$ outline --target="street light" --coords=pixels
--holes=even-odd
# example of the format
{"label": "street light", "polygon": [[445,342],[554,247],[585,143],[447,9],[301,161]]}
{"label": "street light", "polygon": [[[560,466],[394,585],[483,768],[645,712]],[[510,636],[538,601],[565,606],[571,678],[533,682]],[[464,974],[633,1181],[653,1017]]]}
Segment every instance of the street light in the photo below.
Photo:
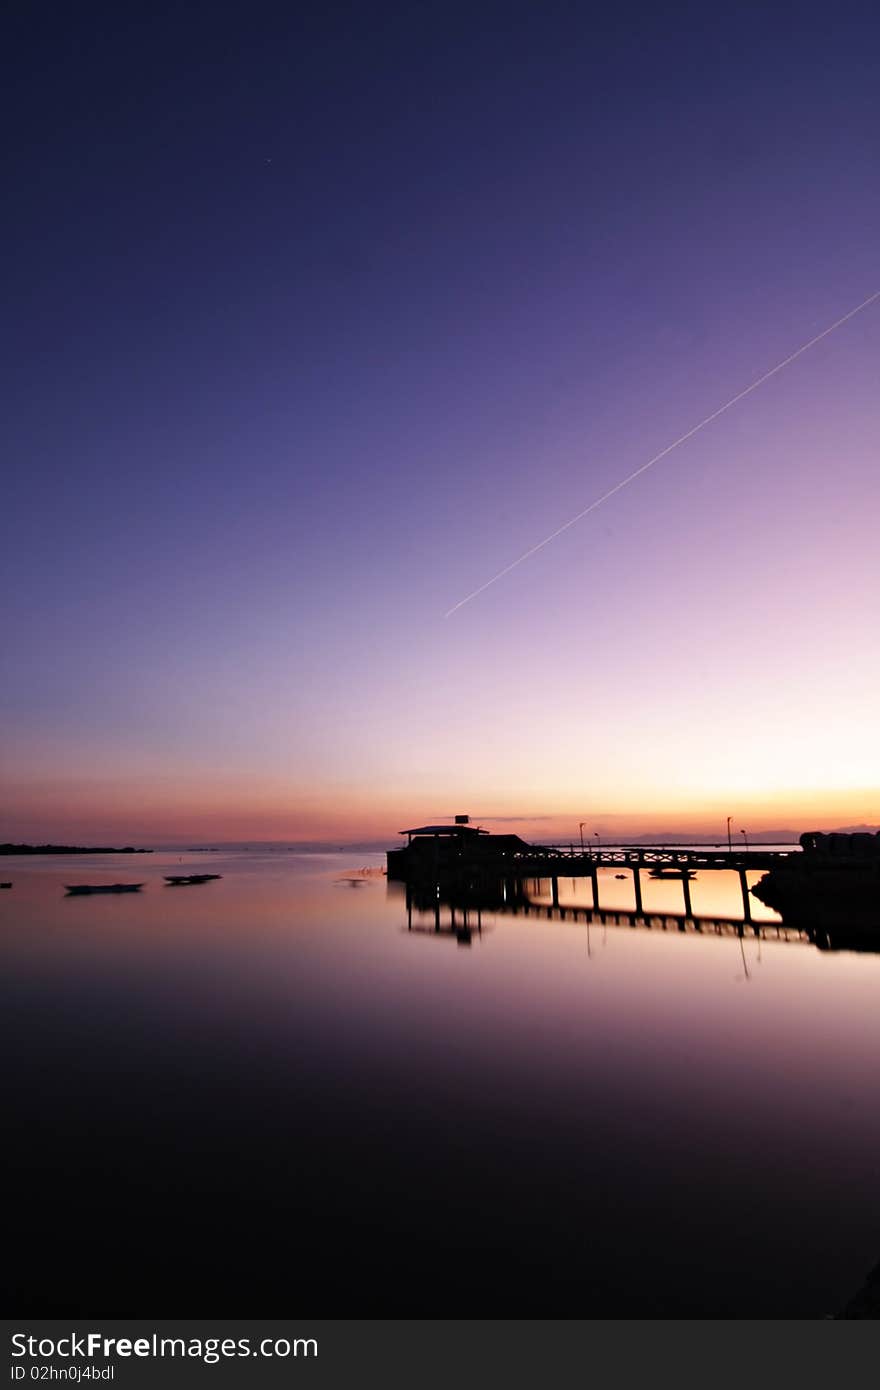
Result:
{"label": "street light", "polygon": [[732,853],[731,830],[731,822],[732,818],[729,814],[727,817],[727,831],[728,847],[729,853]]}
{"label": "street light", "polygon": [[749,851],[749,844],[748,840],[747,833],[743,828],[739,831],[742,835],[744,840],[746,853]]}
{"label": "street light", "polygon": [[584,840],[583,836],[584,822],[579,823],[580,844],[582,855],[585,851]]}
{"label": "street light", "polygon": [[597,850],[601,852],[601,841],[598,832],[592,832],[597,840]]}

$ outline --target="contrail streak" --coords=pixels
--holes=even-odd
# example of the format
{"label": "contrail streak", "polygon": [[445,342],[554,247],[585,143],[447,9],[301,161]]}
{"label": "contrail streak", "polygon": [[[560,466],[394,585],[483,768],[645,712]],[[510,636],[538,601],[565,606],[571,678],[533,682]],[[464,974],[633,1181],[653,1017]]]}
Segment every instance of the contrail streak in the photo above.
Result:
{"label": "contrail streak", "polygon": [[664,458],[813,347],[878,299],[880,294],[878,290],[802,345],[749,385],[595,500],[466,596],[445,613],[447,619],[487,589],[549,544],[571,527],[598,508]]}

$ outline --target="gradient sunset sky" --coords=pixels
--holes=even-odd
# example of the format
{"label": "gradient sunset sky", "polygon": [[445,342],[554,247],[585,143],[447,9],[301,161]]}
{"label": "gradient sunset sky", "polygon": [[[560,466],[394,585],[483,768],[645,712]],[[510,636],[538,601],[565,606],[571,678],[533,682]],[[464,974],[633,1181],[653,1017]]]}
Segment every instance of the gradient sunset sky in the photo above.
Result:
{"label": "gradient sunset sky", "polygon": [[547,838],[685,828],[723,835],[727,815],[750,829],[880,822],[880,546],[880,300],[859,314],[588,517],[446,619],[446,610],[880,286],[880,23],[876,5],[594,7],[572,4],[314,6],[257,4],[16,6],[5,62],[6,147],[4,592],[0,838],[154,843],[380,837],[456,811]]}

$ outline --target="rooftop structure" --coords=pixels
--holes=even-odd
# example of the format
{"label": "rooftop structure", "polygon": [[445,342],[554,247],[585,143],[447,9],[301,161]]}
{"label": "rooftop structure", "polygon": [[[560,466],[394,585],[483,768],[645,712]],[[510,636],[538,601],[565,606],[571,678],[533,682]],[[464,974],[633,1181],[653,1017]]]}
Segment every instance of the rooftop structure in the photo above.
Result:
{"label": "rooftop structure", "polygon": [[454,824],[431,825],[403,830],[397,833],[407,835],[409,844],[414,836],[455,837],[461,839],[490,834],[485,830],[465,823],[459,822]]}

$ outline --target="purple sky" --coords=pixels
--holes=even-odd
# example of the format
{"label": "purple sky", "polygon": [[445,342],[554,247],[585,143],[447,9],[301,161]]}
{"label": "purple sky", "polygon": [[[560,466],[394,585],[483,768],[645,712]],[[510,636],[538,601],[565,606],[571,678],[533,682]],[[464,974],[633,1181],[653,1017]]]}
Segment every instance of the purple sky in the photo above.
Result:
{"label": "purple sky", "polygon": [[635,8],[604,13],[573,5],[302,7],[217,5],[22,9],[6,60],[7,194],[3,663],[4,794],[0,838],[76,835],[290,838],[388,833],[438,811],[554,818],[553,825],[723,824],[728,812],[756,825],[880,819],[880,743],[876,736],[880,399],[880,303],[869,308],[589,517],[447,620],[452,605],[880,285],[880,26],[875,5]]}

